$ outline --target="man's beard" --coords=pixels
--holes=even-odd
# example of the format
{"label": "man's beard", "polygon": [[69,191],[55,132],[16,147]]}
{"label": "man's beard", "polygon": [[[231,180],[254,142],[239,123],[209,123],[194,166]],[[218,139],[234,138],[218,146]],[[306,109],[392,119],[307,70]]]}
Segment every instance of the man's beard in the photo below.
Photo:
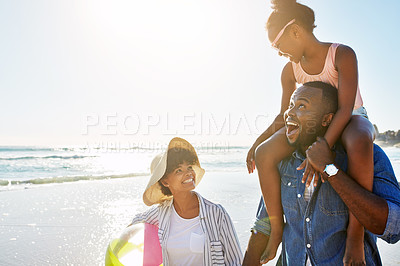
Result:
{"label": "man's beard", "polygon": [[298,138],[295,142],[291,143],[287,137],[286,140],[289,145],[289,146],[293,147],[298,148],[299,144],[298,146],[299,141],[297,140],[299,140]]}
{"label": "man's beard", "polygon": [[298,149],[302,149],[303,147],[307,147],[313,144],[316,140],[318,136],[323,137],[326,131],[326,128],[322,127],[318,128],[314,128],[312,129],[316,131],[311,136],[306,133],[307,134],[304,141],[303,139],[302,141],[302,132],[300,132],[298,137],[295,142],[291,143],[288,138],[286,138],[287,142],[290,146],[295,148]]}

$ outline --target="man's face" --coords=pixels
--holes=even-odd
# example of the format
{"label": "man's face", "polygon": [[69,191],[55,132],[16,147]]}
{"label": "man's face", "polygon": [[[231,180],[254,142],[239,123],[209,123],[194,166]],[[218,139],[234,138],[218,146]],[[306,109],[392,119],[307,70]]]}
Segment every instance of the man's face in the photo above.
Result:
{"label": "man's face", "polygon": [[291,97],[289,106],[284,115],[286,130],[286,136],[289,144],[298,147],[305,147],[311,145],[315,140],[317,136],[322,136],[324,131],[322,124],[322,120],[324,111],[322,100],[322,90],[317,88],[302,86],[293,93]]}

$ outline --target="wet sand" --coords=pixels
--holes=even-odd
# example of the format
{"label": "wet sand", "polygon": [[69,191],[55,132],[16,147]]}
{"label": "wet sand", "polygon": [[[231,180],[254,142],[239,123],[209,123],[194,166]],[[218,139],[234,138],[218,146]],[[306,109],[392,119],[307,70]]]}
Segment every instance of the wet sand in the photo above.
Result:
{"label": "wet sand", "polygon": [[[147,183],[147,177],[94,181],[87,181],[59,184],[34,186],[28,189],[0,192],[0,265],[103,265],[105,252],[109,241],[118,236],[130,221],[134,214],[147,208],[141,201],[142,192]],[[204,197],[214,202],[222,204],[227,210],[234,222],[242,248],[244,253],[250,233],[250,228],[254,219],[260,195],[257,176],[239,172],[208,172],[197,189]],[[399,244],[389,245],[378,239],[381,254],[384,265],[400,264]]]}

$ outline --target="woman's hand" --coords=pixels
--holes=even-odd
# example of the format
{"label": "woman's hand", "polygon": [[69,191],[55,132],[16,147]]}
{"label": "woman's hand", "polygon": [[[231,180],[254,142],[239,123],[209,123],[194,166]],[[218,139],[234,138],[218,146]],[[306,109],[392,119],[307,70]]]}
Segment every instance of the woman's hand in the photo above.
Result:
{"label": "woman's hand", "polygon": [[255,169],[255,151],[257,147],[254,145],[253,145],[248,152],[246,162],[247,168],[250,175],[251,172],[252,174]]}

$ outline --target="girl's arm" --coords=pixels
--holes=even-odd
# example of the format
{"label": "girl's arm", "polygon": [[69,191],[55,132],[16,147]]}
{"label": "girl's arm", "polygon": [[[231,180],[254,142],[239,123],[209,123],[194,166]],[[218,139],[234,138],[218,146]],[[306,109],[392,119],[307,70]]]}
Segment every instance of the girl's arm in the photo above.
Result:
{"label": "girl's arm", "polygon": [[247,156],[247,166],[250,174],[254,169],[253,165],[254,159],[254,154],[257,147],[263,142],[273,135],[277,131],[285,125],[283,115],[287,108],[290,102],[290,98],[292,94],[296,88],[296,82],[294,78],[293,70],[291,62],[290,62],[285,65],[282,71],[281,78],[282,90],[281,107],[280,112],[275,118],[271,125],[258,137],[250,149]]}
{"label": "girl's arm", "polygon": [[[338,86],[338,109],[333,118],[324,136],[330,148],[332,148],[341,135],[344,129],[350,120],[354,106],[358,83],[358,71],[356,53],[348,46],[340,45],[337,49],[335,61],[335,66],[338,72],[339,79]],[[305,168],[304,174],[302,179],[302,183],[306,182],[306,186],[309,186],[313,178],[315,171],[306,159],[297,169],[298,170]],[[314,182],[314,186],[316,186],[318,181],[318,175],[315,175]]]}
{"label": "girl's arm", "polygon": [[274,134],[277,131],[284,126],[283,114],[287,110],[290,100],[292,94],[296,88],[296,83],[294,77],[293,70],[291,62],[290,62],[285,65],[282,71],[281,78],[282,89],[282,93],[280,113],[276,117],[273,122],[257,139],[253,146],[255,145],[257,146]]}
{"label": "girl's arm", "polygon": [[349,46],[340,45],[337,49],[335,64],[339,75],[338,90],[338,109],[325,135],[325,138],[331,148],[334,145],[341,135],[344,129],[348,123],[351,117],[354,106],[358,83],[358,71],[357,60],[355,52]]}

